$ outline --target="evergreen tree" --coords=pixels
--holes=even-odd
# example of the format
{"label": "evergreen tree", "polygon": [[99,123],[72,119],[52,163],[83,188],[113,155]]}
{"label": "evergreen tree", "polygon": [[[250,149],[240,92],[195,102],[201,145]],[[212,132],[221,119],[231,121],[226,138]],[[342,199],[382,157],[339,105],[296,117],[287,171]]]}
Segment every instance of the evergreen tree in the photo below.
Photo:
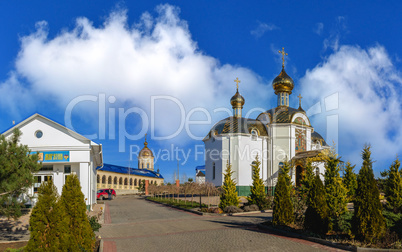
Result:
{"label": "evergreen tree", "polygon": [[67,218],[58,199],[57,189],[54,185],[52,180],[51,180],[41,185],[38,191],[38,201],[32,211],[29,228],[30,232],[30,239],[25,250],[28,251],[66,251],[69,232]]}
{"label": "evergreen tree", "polygon": [[311,188],[315,178],[311,161],[308,161],[305,168],[303,176],[301,182],[301,195],[305,201],[306,198],[307,199],[310,188]]}
{"label": "evergreen tree", "polygon": [[260,166],[261,162],[258,159],[258,155],[257,155],[251,166],[252,166],[252,173],[253,183],[250,189],[251,194],[250,195],[247,199],[248,199],[249,205],[254,204],[258,206],[260,210],[266,209],[268,206],[268,200],[265,191],[265,187],[263,183],[263,181],[260,176]]}
{"label": "evergreen tree", "polygon": [[355,165],[352,166],[350,162],[347,162],[343,180],[343,183],[346,189],[347,189],[347,193],[348,201],[349,201],[353,200],[357,186],[357,180],[356,175],[354,172]]}
{"label": "evergreen tree", "polygon": [[[273,217],[273,222],[272,220],[273,225],[286,225],[290,224],[294,222],[293,206],[291,200],[291,192],[290,177],[288,173],[285,172],[289,170],[288,167],[287,161],[283,167],[279,172],[278,181],[275,190],[274,198]],[[289,180],[286,178],[289,177]]]}
{"label": "evergreen tree", "polygon": [[233,172],[231,168],[231,166],[228,161],[227,163],[226,170],[224,174],[224,182],[222,186],[223,193],[221,194],[219,208],[223,209],[228,206],[234,206],[238,207],[239,203],[239,198],[236,189],[236,184],[233,178],[232,177]]}
{"label": "evergreen tree", "polygon": [[382,214],[382,206],[379,197],[379,190],[377,186],[372,167],[370,146],[365,146],[362,152],[363,163],[357,178],[357,186],[354,203],[354,215],[352,221],[352,225],[353,231],[357,238],[368,242],[372,242],[382,237],[385,231],[385,220]]}
{"label": "evergreen tree", "polygon": [[21,216],[21,206],[25,203],[18,200],[22,194],[26,193],[27,189],[30,188],[34,180],[33,173],[39,171],[41,165],[38,161],[38,154],[30,154],[29,148],[25,145],[20,145],[19,140],[21,133],[17,127],[13,132],[13,133],[10,139],[6,140],[4,135],[0,135],[0,214],[9,217],[17,218]]}
{"label": "evergreen tree", "polygon": [[80,183],[77,175],[73,174],[68,176],[62,190],[61,201],[63,208],[69,219],[68,227],[71,233],[69,244],[69,250],[74,251],[82,250],[91,251],[95,244],[95,236],[93,232],[86,214],[86,205],[84,199],[84,194],[82,193]]}
{"label": "evergreen tree", "polygon": [[342,214],[346,212],[347,198],[347,191],[343,185],[342,180],[340,176],[340,168],[339,164],[341,159],[335,154],[333,154],[328,156],[325,166],[326,168],[324,176],[326,195],[330,221],[329,226],[330,230],[336,228],[339,218]]}
{"label": "evergreen tree", "polygon": [[328,230],[328,209],[326,199],[326,193],[322,182],[318,174],[317,174],[314,179],[308,194],[307,204],[308,206],[305,215],[305,220],[304,224],[305,228],[319,234],[325,234]]}
{"label": "evergreen tree", "polygon": [[387,201],[387,205],[391,208],[394,213],[398,213],[401,212],[402,204],[402,185],[401,170],[399,169],[400,165],[400,163],[399,159],[396,159],[390,167],[389,171],[387,173],[387,177],[385,180],[385,196]]}

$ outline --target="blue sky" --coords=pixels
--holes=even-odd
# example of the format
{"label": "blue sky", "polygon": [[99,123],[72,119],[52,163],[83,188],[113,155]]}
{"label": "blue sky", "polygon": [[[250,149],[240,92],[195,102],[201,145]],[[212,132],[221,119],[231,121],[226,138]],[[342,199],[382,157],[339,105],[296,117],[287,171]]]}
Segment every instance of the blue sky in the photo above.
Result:
{"label": "blue sky", "polygon": [[[246,100],[243,114],[253,110],[248,117],[255,118],[259,112],[276,106],[276,98],[270,83],[281,70],[281,56],[278,52],[283,46],[289,55],[286,60],[286,71],[296,82],[289,106],[298,107],[297,95],[301,92],[303,108],[308,112],[313,127],[330,143],[334,140],[342,159],[361,166],[360,153],[365,143],[371,143],[376,174],[387,168],[402,150],[402,104],[400,100],[402,93],[402,56],[400,28],[402,3],[398,1],[310,1],[306,4],[299,1],[173,1],[166,2],[154,1],[1,1],[0,52],[0,132],[12,127],[12,120],[19,122],[37,112],[103,144],[105,163],[136,166],[136,150],[142,147],[144,134],[148,133],[149,145],[158,157],[156,165],[167,180],[171,182],[179,158],[181,175],[194,176],[194,167],[203,164],[201,140],[216,122],[228,116],[224,109],[232,110],[228,101],[235,92],[234,78],[240,78],[240,91]],[[203,123],[186,124],[197,119]]]}

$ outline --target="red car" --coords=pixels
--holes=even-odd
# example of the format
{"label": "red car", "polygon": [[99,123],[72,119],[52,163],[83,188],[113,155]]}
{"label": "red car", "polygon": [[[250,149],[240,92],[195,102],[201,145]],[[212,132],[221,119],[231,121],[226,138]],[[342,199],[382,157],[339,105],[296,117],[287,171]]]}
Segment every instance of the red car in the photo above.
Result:
{"label": "red car", "polygon": [[[116,193],[114,189],[113,189],[101,189],[97,191],[97,199],[100,200],[108,199],[110,200],[116,198]],[[108,190],[111,190],[112,191],[111,195],[112,195],[110,199],[109,198]]]}

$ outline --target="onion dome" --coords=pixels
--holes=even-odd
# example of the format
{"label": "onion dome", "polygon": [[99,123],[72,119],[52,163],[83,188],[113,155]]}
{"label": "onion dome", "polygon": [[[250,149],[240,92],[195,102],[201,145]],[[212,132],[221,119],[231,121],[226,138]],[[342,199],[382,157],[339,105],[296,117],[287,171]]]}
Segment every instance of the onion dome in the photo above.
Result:
{"label": "onion dome", "polygon": [[293,79],[289,76],[287,74],[285,71],[284,67],[282,67],[282,70],[278,76],[273,80],[272,84],[276,94],[283,92],[285,92],[289,94],[291,94],[294,87],[294,83]]}
{"label": "onion dome", "polygon": [[153,154],[153,152],[147,147],[148,143],[147,142],[145,137],[145,139],[144,146],[142,150],[139,153],[139,157],[154,157]]}
{"label": "onion dome", "polygon": [[245,99],[243,97],[238,91],[238,89],[236,93],[231,99],[230,102],[233,108],[238,107],[242,108],[245,103]]}

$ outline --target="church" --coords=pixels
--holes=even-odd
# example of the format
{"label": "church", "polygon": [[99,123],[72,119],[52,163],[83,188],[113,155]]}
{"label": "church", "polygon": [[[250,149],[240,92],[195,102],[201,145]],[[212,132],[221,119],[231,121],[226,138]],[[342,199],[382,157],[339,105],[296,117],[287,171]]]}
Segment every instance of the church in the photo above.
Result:
{"label": "church", "polygon": [[246,99],[239,92],[239,86],[240,80],[236,77],[237,91],[230,100],[233,110],[233,116],[224,119],[215,124],[203,140],[205,147],[205,180],[212,183],[216,186],[222,186],[227,163],[232,165],[233,173],[232,177],[237,184],[238,196],[249,196],[252,179],[252,164],[258,155],[260,163],[260,176],[264,181],[267,191],[272,191],[276,184],[279,170],[285,161],[289,161],[292,167],[290,173],[294,185],[299,186],[307,158],[311,158],[315,161],[312,163],[316,173],[323,174],[325,167],[319,156],[322,151],[330,148],[320,134],[315,132],[305,112],[301,106],[301,95],[299,95],[299,108],[289,107],[289,101],[294,85],[294,80],[285,72],[285,51],[282,47],[282,70],[272,83],[273,90],[277,96],[277,106],[262,113],[255,119],[242,117],[242,109]]}
{"label": "church", "polygon": [[111,188],[114,189],[118,195],[139,193],[139,187],[142,181],[146,185],[160,185],[164,183],[164,179],[158,169],[154,172],[154,156],[152,150],[148,148],[148,143],[145,136],[144,146],[139,153],[138,158],[138,168],[125,167],[109,164],[103,164],[103,166],[97,168],[97,189]]}

